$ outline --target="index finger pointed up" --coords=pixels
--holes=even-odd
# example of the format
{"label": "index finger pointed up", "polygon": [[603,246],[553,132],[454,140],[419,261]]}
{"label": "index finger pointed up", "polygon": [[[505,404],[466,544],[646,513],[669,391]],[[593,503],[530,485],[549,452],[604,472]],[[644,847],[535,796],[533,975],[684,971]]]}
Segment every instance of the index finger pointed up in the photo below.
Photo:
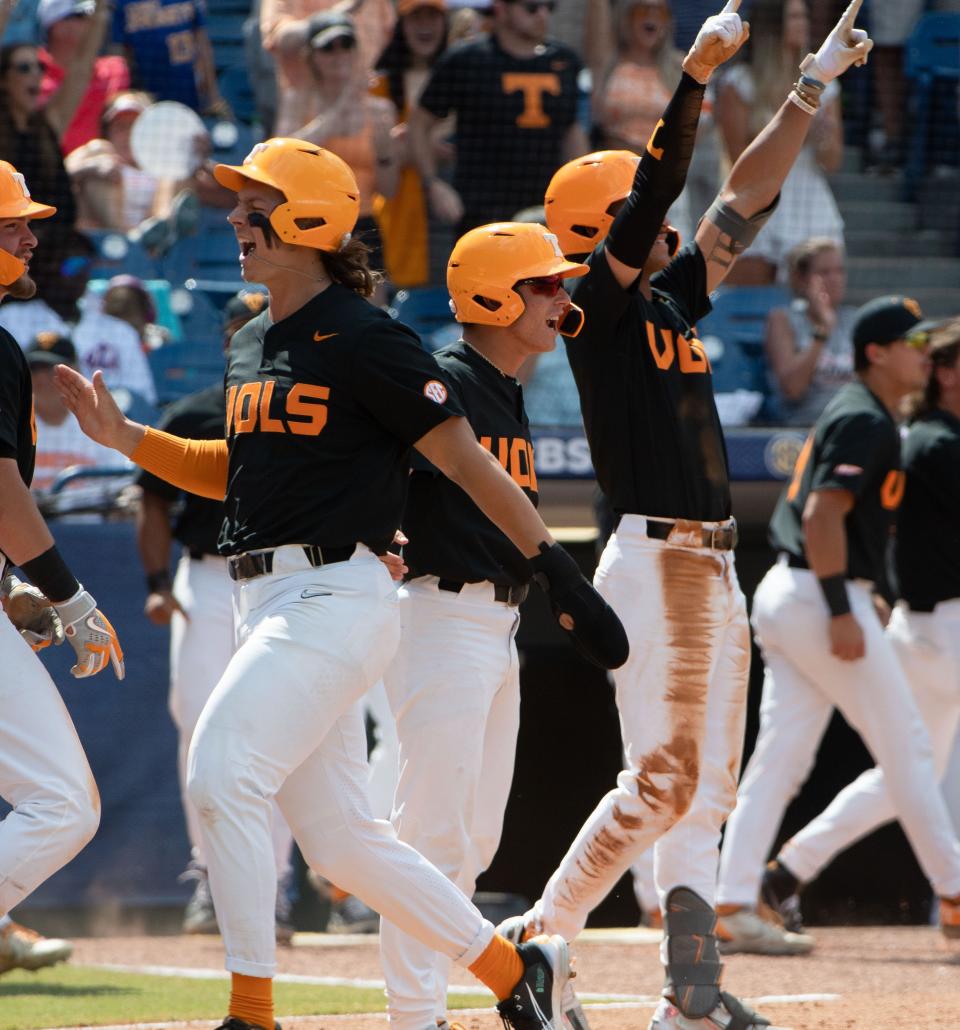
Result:
{"label": "index finger pointed up", "polygon": [[739,9],[741,0],[727,0],[726,5],[720,13],[722,14],[733,13],[737,13],[738,9]]}
{"label": "index finger pointed up", "polygon": [[851,0],[851,2],[845,11],[840,20],[838,27],[846,30],[852,28],[864,0]]}

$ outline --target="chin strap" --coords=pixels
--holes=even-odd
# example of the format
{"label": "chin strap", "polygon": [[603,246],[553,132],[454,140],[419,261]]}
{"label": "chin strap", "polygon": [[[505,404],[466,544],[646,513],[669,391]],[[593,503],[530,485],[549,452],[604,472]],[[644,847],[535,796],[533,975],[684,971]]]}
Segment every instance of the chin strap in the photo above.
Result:
{"label": "chin strap", "polygon": [[0,286],[9,286],[18,280],[26,272],[26,267],[25,263],[14,255],[5,250],[0,249]]}

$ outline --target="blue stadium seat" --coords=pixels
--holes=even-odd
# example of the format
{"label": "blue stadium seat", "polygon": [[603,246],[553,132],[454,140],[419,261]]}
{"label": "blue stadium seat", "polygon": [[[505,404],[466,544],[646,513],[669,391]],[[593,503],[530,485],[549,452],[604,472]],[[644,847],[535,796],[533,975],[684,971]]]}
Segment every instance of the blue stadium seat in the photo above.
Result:
{"label": "blue stadium seat", "polygon": [[712,297],[713,311],[699,322],[697,326],[701,339],[708,334],[718,337],[725,343],[735,343],[750,356],[762,356],[767,316],[772,308],[787,305],[791,296],[787,290],[779,286],[743,287],[732,286],[720,288]]}
{"label": "blue stadium seat", "polygon": [[194,288],[196,280],[189,280],[185,286],[176,290],[171,298],[172,304],[180,319],[183,340],[198,344],[219,347],[222,330],[222,319],[221,308],[212,302],[208,292]]}
{"label": "blue stadium seat", "polygon": [[113,230],[84,230],[84,234],[89,237],[96,247],[97,253],[92,271],[93,278],[108,278],[121,273],[134,275],[143,279],[151,279],[166,278],[161,273],[157,262],[138,244],[130,242],[123,233]]}
{"label": "blue stadium seat", "polygon": [[149,352],[148,359],[156,386],[159,403],[166,404],[188,394],[222,382],[225,362],[222,351],[215,344],[183,341],[178,343],[171,342],[158,349]]}
{"label": "blue stadium seat", "polygon": [[248,124],[254,121],[256,114],[256,99],[250,78],[250,72],[245,64],[235,64],[224,68],[217,77],[221,94],[228,103],[239,121]]}
{"label": "blue stadium seat", "polygon": [[906,45],[904,70],[906,77],[913,81],[913,88],[909,91],[911,115],[909,122],[911,130],[907,151],[904,186],[906,199],[912,200],[925,168],[929,133],[931,98],[934,81],[938,79],[960,80],[960,13],[930,13],[920,19]]}
{"label": "blue stadium seat", "polygon": [[398,291],[390,309],[392,315],[419,334],[427,347],[429,337],[439,330],[443,330],[456,322],[449,308],[449,295],[445,288],[439,287],[422,288]]}

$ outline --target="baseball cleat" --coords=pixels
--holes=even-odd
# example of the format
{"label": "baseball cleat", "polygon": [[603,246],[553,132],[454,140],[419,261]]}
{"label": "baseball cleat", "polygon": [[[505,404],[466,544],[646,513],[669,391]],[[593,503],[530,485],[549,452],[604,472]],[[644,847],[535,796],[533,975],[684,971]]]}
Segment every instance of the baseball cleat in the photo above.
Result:
{"label": "baseball cleat", "polygon": [[960,896],[950,898],[939,898],[939,923],[942,934],[949,939],[960,939]]}
{"label": "baseball cleat", "polygon": [[761,883],[760,894],[761,901],[776,913],[782,922],[785,929],[793,933],[803,934],[803,927],[799,893],[797,889],[798,881],[776,858],[765,867]]}
{"label": "baseball cleat", "polygon": [[219,929],[213,901],[205,868],[192,862],[178,878],[178,882],[195,881],[194,892],[185,909],[182,927],[183,934],[218,934]]}
{"label": "baseball cleat", "polygon": [[801,955],[810,952],[815,946],[814,938],[806,934],[790,932],[778,924],[765,920],[754,910],[745,908],[733,913],[720,916],[716,928],[719,950],[722,954],[745,953],[771,955]]}
{"label": "baseball cleat", "polygon": [[684,1016],[672,1001],[666,998],[661,999],[647,1030],[762,1030],[777,1030],[767,1019],[754,1012],[734,997],[726,992],[720,992],[720,1001],[712,1012],[702,1018],[691,1018]]}
{"label": "baseball cleat", "polygon": [[562,1003],[564,991],[572,975],[567,944],[559,935],[541,935],[528,942],[516,946],[524,965],[524,973],[507,998],[498,1003],[497,1008],[505,1026],[511,1030],[563,1030]]}
{"label": "baseball cleat", "polygon": [[37,932],[11,921],[0,929],[0,974],[16,968],[35,971],[67,960],[72,953],[73,945],[65,940],[44,937]]}
{"label": "baseball cleat", "polygon": [[[248,1022],[235,1016],[229,1016],[214,1030],[266,1030],[262,1027]],[[274,1022],[274,1030],[282,1030],[280,1022]]]}
{"label": "baseball cleat", "polygon": [[530,941],[536,936],[544,933],[542,925],[532,909],[523,914],[509,917],[496,926],[496,933],[516,945]]}

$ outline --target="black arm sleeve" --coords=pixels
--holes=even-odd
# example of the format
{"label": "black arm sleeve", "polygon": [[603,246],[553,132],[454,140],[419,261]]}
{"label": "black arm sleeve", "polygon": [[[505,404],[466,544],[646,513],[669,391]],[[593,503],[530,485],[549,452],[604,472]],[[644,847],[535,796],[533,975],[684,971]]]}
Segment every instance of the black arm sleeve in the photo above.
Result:
{"label": "black arm sleeve", "polygon": [[606,247],[613,256],[631,268],[643,268],[667,212],[683,189],[694,147],[705,87],[684,72],[681,80],[657,127],[650,138],[639,163],[631,192],[615,220],[606,241]]}

